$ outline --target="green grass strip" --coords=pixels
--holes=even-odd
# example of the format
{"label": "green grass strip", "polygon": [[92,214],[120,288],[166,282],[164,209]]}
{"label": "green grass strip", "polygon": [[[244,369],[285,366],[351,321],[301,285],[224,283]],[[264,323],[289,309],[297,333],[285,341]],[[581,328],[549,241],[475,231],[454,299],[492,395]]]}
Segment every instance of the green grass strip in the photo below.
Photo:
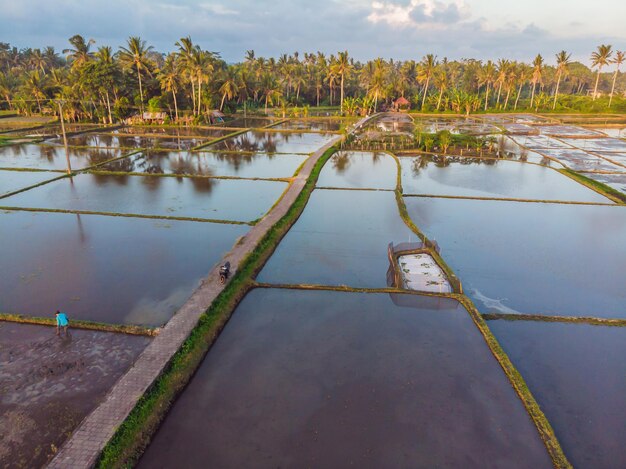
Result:
{"label": "green grass strip", "polygon": [[561,469],[572,468],[557,438],[553,428],[529,389],[524,379],[512,363],[487,325],[484,318],[478,311],[471,300],[464,295],[455,295],[459,302],[466,308],[494,356],[499,363],[525,407],[546,447],[555,467]]}
{"label": "green grass strip", "polygon": [[555,200],[533,199],[499,197],[466,196],[445,195],[431,194],[403,194],[404,197],[421,198],[431,198],[454,199],[468,200],[491,201],[501,201],[510,202],[531,203],[557,204],[570,205],[582,205],[605,206],[616,206],[615,203],[592,202],[578,201]]}
{"label": "green grass strip", "polygon": [[224,289],[201,317],[198,323],[180,349],[172,358],[168,366],[144,396],[140,400],[102,452],[96,468],[113,468],[130,467],[135,463],[148,445],[153,435],[172,404],[191,378],[209,349],[230,317],[236,306],[254,284],[252,280],[272,254],[280,241],[302,213],[314,188],[321,169],[325,163],[335,151],[334,147],[326,151],[316,164],[308,178],[303,189],[285,215],[275,224],[269,230],[257,246],[244,260]]}
{"label": "green grass strip", "polygon": [[13,211],[26,211],[31,212],[54,213],[76,214],[83,215],[95,215],[117,217],[150,219],[163,220],[200,222],[220,224],[243,225],[253,225],[253,222],[246,222],[229,220],[211,219],[188,217],[184,217],[161,215],[152,215],[125,213],[81,210],[50,209],[46,208],[18,207],[0,206],[0,210]]}
{"label": "green grass strip", "polygon": [[[89,321],[83,320],[71,319],[69,329],[79,329],[128,334],[135,335],[149,336],[153,337],[159,334],[161,328],[154,328],[134,325],[112,324]],[[7,322],[48,326],[56,326],[56,319],[53,317],[34,317],[17,314],[0,313],[0,322]]]}
{"label": "green grass strip", "polygon": [[626,194],[623,193],[607,185],[589,178],[571,169],[559,169],[558,171],[585,186],[595,191],[619,204],[626,204]]}
{"label": "green grass strip", "polygon": [[569,316],[556,316],[533,314],[520,314],[498,313],[483,313],[482,316],[486,321],[498,320],[515,321],[533,321],[544,322],[567,323],[575,323],[592,325],[597,326],[626,327],[626,319],[614,318],[603,318],[584,316],[579,317]]}

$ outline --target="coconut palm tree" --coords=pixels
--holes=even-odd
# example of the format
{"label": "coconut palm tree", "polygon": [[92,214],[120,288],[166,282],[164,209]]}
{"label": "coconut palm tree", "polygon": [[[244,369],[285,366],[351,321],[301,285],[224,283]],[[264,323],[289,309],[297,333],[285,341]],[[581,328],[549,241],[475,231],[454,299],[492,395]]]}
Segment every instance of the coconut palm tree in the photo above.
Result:
{"label": "coconut palm tree", "polygon": [[450,85],[450,78],[448,73],[445,69],[441,68],[436,71],[434,75],[434,81],[435,85],[439,90],[439,95],[436,108],[438,112],[439,111],[444,93]]}
{"label": "coconut palm tree", "polygon": [[343,52],[339,52],[337,58],[334,63],[332,67],[335,75],[340,77],[340,111],[343,115],[344,85],[345,78],[351,73],[353,67],[349,61],[348,51]]}
{"label": "coconut palm tree", "polygon": [[530,107],[532,108],[534,102],[536,90],[537,83],[541,83],[542,81],[543,68],[544,64],[544,60],[542,56],[538,54],[533,61],[533,67],[532,71],[531,82],[533,85],[532,90]]}
{"label": "coconut palm tree", "polygon": [[23,89],[27,94],[34,97],[37,103],[38,108],[40,113],[42,112],[41,101],[46,99],[46,83],[45,76],[41,76],[38,70],[34,70],[26,74],[25,81],[23,85]]}
{"label": "coconut palm tree", "polygon": [[92,38],[87,41],[80,35],[75,35],[68,39],[73,48],[64,49],[63,52],[72,65],[78,67],[93,58],[93,54],[90,50],[91,45],[95,43],[95,42]]}
{"label": "coconut palm tree", "polygon": [[149,52],[154,48],[151,46],[147,46],[146,42],[137,36],[131,36],[127,41],[127,47],[121,46],[118,55],[121,64],[130,70],[134,67],[137,73],[140,95],[140,104],[142,115],[144,111],[144,103],[142,81],[141,76],[143,71],[144,72],[151,76],[151,70],[152,62],[149,57]]}
{"label": "coconut palm tree", "polygon": [[569,54],[564,50],[556,54],[557,68],[557,80],[554,97],[553,105],[552,109],[554,110],[556,107],[561,79],[568,74],[568,67],[570,63],[571,54]]}
{"label": "coconut palm tree", "polygon": [[[478,80],[479,86],[485,85],[486,89],[484,109],[486,112],[488,108],[489,89],[490,85],[495,82],[496,70],[494,63],[490,59],[485,65],[485,66],[480,69],[478,73]],[[465,97],[465,95],[462,96]]]}
{"label": "coconut palm tree", "polygon": [[607,65],[610,63],[610,59],[612,55],[612,45],[601,45],[597,47],[597,51],[593,52],[591,56],[592,67],[597,67],[597,75],[594,89],[593,100],[595,100],[597,96],[597,92],[599,81],[601,71],[602,67]]}
{"label": "coconut palm tree", "polygon": [[612,85],[609,102],[609,107],[611,107],[617,77],[619,73],[621,65],[623,64],[626,58],[626,53],[623,51],[616,51],[616,55],[612,62],[612,63],[616,64],[616,69],[614,73]]}
{"label": "coconut palm tree", "polygon": [[177,55],[172,53],[166,57],[164,65],[160,71],[159,70],[158,79],[162,90],[173,93],[172,94],[175,110],[175,118],[178,123],[179,117],[176,93],[180,85],[180,66]]}
{"label": "coconut palm tree", "polygon": [[498,91],[497,95],[496,106],[499,107],[500,103],[501,92],[504,85],[507,79],[509,72],[511,64],[509,60],[503,59],[499,59],[497,66],[497,76],[495,82],[498,86]]}
{"label": "coconut palm tree", "polygon": [[232,71],[228,71],[225,78],[220,87],[219,91],[222,95],[220,107],[220,111],[223,110],[224,103],[226,99],[231,99],[239,92],[238,78],[237,74]]}
{"label": "coconut palm tree", "polygon": [[428,54],[422,59],[420,71],[420,76],[421,80],[425,82],[421,107],[423,109],[425,102],[427,94],[430,81],[434,73],[435,69],[437,65],[437,57],[432,54]]}
{"label": "coconut palm tree", "polygon": [[267,73],[262,77],[261,84],[261,90],[265,103],[265,113],[267,114],[269,105],[274,105],[279,103],[282,97],[282,93],[280,84],[272,74]]}

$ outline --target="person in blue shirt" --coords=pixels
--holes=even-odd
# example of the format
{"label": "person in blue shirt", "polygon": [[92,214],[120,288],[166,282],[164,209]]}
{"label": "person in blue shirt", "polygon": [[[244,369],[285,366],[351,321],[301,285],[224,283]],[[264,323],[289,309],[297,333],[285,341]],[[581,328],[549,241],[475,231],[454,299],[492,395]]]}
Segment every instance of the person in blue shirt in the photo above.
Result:
{"label": "person in blue shirt", "polygon": [[60,335],[61,327],[67,338],[67,331],[69,324],[69,322],[65,313],[57,310],[56,313],[56,335]]}

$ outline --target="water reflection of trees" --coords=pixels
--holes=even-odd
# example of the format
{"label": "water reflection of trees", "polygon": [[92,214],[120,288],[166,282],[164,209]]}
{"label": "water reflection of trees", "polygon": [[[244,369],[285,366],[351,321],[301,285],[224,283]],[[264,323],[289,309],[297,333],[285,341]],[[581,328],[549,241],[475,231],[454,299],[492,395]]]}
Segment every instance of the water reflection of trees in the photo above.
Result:
{"label": "water reflection of trees", "polygon": [[334,155],[331,159],[331,163],[333,168],[337,173],[341,174],[345,172],[350,166],[352,162],[352,153],[348,152],[341,152]]}
{"label": "water reflection of trees", "polygon": [[421,171],[427,169],[430,164],[438,168],[443,168],[448,167],[454,164],[471,165],[496,166],[498,164],[498,160],[494,159],[486,159],[477,157],[473,157],[449,155],[426,155],[413,158],[411,162],[411,172],[414,177],[420,176]]}

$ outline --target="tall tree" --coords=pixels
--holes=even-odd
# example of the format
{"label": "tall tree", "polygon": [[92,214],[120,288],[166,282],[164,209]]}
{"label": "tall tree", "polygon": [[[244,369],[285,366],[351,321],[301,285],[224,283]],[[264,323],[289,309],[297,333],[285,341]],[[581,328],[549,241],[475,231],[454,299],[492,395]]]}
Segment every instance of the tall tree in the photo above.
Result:
{"label": "tall tree", "polygon": [[340,77],[340,111],[342,115],[343,113],[344,87],[345,78],[350,74],[353,68],[349,60],[348,51],[339,52],[336,60],[333,65],[333,73]]}
{"label": "tall tree", "polygon": [[421,107],[423,109],[427,95],[430,82],[436,68],[437,64],[437,57],[432,54],[428,54],[422,59],[420,71],[421,80],[425,82]]}
{"label": "tall tree", "polygon": [[179,119],[178,104],[176,94],[180,84],[179,80],[180,74],[180,68],[178,58],[176,54],[171,53],[166,57],[164,65],[160,71],[158,77],[162,90],[173,93],[172,94],[175,111],[175,119],[177,123]]}
{"label": "tall tree", "polygon": [[571,54],[569,54],[564,50],[556,54],[557,68],[557,80],[554,97],[553,105],[552,109],[554,110],[556,107],[561,79],[568,74],[568,68],[570,63]]}
{"label": "tall tree", "polygon": [[532,88],[531,101],[530,106],[532,109],[534,102],[536,90],[537,83],[542,83],[543,70],[544,62],[543,58],[539,53],[533,61],[532,67],[533,67],[532,71],[531,82],[533,86]]}
{"label": "tall tree", "polygon": [[68,39],[73,48],[64,49],[63,52],[72,65],[78,67],[93,58],[93,54],[90,50],[91,47],[95,42],[92,38],[87,41],[80,35],[75,35]]}
{"label": "tall tree", "polygon": [[149,52],[154,48],[151,46],[147,46],[146,42],[137,36],[132,36],[128,38],[126,46],[120,46],[119,57],[120,63],[129,69],[135,68],[137,75],[139,85],[140,97],[140,105],[142,115],[144,110],[144,102],[142,82],[141,76],[143,71],[150,75],[152,74],[150,68],[153,64],[149,58]]}
{"label": "tall tree", "polygon": [[626,53],[623,51],[617,51],[615,57],[612,61],[613,64],[616,64],[616,69],[614,73],[611,90],[609,102],[609,106],[610,108],[612,103],[614,92],[615,86],[618,74],[619,74],[621,65],[623,64],[626,58]]}
{"label": "tall tree", "polygon": [[612,45],[601,45],[591,54],[592,67],[597,67],[597,75],[594,89],[593,100],[595,100],[597,96],[597,91],[602,67],[607,65],[610,63],[610,59],[612,55]]}

